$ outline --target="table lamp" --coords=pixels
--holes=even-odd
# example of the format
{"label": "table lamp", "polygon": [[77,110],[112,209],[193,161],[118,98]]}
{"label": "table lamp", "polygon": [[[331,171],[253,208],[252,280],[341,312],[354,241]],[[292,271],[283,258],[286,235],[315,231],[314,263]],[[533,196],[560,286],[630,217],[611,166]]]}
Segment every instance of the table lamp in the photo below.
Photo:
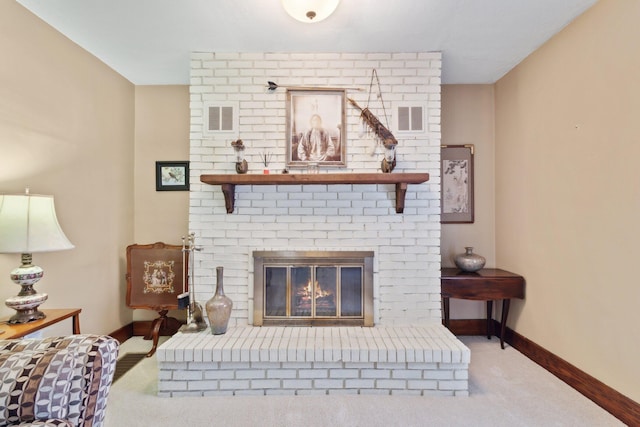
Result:
{"label": "table lamp", "polygon": [[53,196],[39,195],[31,195],[28,188],[23,195],[0,195],[0,253],[21,253],[22,265],[11,271],[10,276],[13,282],[21,286],[21,290],[17,296],[9,298],[4,303],[18,312],[9,319],[9,324],[21,324],[44,318],[45,314],[37,309],[49,296],[44,293],[38,293],[33,287],[43,275],[43,269],[32,264],[32,252],[45,252],[71,249],[75,246],[67,239],[60,226],[56,216]]}

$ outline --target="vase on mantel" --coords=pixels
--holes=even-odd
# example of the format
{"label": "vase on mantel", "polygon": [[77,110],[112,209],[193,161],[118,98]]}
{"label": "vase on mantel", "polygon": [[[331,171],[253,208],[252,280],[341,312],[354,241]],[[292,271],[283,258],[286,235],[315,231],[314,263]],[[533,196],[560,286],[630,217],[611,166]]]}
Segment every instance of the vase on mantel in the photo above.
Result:
{"label": "vase on mantel", "polygon": [[213,297],[207,301],[205,306],[212,334],[214,335],[218,335],[226,333],[232,309],[233,301],[224,294],[223,281],[223,267],[216,267],[217,279],[217,284],[215,293]]}
{"label": "vase on mantel", "polygon": [[483,256],[473,253],[473,247],[465,247],[465,253],[456,255],[454,258],[454,262],[457,267],[462,270],[466,272],[475,272],[483,268],[486,262],[486,260]]}

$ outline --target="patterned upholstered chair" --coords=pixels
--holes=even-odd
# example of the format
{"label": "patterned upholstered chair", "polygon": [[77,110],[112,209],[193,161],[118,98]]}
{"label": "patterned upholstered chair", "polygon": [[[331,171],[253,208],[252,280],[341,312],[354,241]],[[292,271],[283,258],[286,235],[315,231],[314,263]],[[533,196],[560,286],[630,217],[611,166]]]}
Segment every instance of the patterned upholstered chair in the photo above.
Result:
{"label": "patterned upholstered chair", "polygon": [[113,379],[119,346],[119,342],[110,336],[87,335],[73,335],[64,337],[55,337],[39,339],[0,340],[0,426],[66,426],[103,427],[108,393]]}

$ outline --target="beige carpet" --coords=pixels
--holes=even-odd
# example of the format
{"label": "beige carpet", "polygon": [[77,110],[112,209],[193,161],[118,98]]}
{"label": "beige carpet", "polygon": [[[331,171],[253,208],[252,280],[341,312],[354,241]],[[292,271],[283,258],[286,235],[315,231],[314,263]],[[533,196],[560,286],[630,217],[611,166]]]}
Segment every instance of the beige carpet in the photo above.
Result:
{"label": "beige carpet", "polygon": [[[398,426],[622,426],[618,420],[586,398],[511,347],[501,350],[497,339],[488,340],[484,337],[460,337],[471,350],[470,383],[470,397],[352,396],[293,396],[160,398],[155,395],[157,388],[157,369],[155,357],[144,359],[123,376],[112,387],[107,408],[106,427],[145,426],[165,426],[202,427],[217,426],[306,427],[351,426],[355,427]],[[152,343],[136,336],[121,346],[121,354],[148,351]]]}

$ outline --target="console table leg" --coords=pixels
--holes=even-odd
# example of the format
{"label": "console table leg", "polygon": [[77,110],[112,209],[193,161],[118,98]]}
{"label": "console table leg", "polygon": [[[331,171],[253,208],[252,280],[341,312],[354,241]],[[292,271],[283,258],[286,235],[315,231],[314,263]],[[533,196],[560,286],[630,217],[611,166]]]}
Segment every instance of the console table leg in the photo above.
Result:
{"label": "console table leg", "polygon": [[79,313],[72,316],[72,323],[73,321],[72,330],[73,334],[79,334],[81,333],[80,330]]}
{"label": "console table leg", "polygon": [[487,331],[487,339],[491,339],[492,329],[492,319],[493,305],[493,301],[488,299],[487,304],[487,315],[486,313],[487,319],[486,317],[487,322],[486,327]]}
{"label": "console table leg", "polygon": [[501,327],[501,331],[500,338],[501,348],[504,349],[504,340],[505,336],[506,326],[508,315],[510,304],[510,299],[504,299],[503,302],[502,306]]}

